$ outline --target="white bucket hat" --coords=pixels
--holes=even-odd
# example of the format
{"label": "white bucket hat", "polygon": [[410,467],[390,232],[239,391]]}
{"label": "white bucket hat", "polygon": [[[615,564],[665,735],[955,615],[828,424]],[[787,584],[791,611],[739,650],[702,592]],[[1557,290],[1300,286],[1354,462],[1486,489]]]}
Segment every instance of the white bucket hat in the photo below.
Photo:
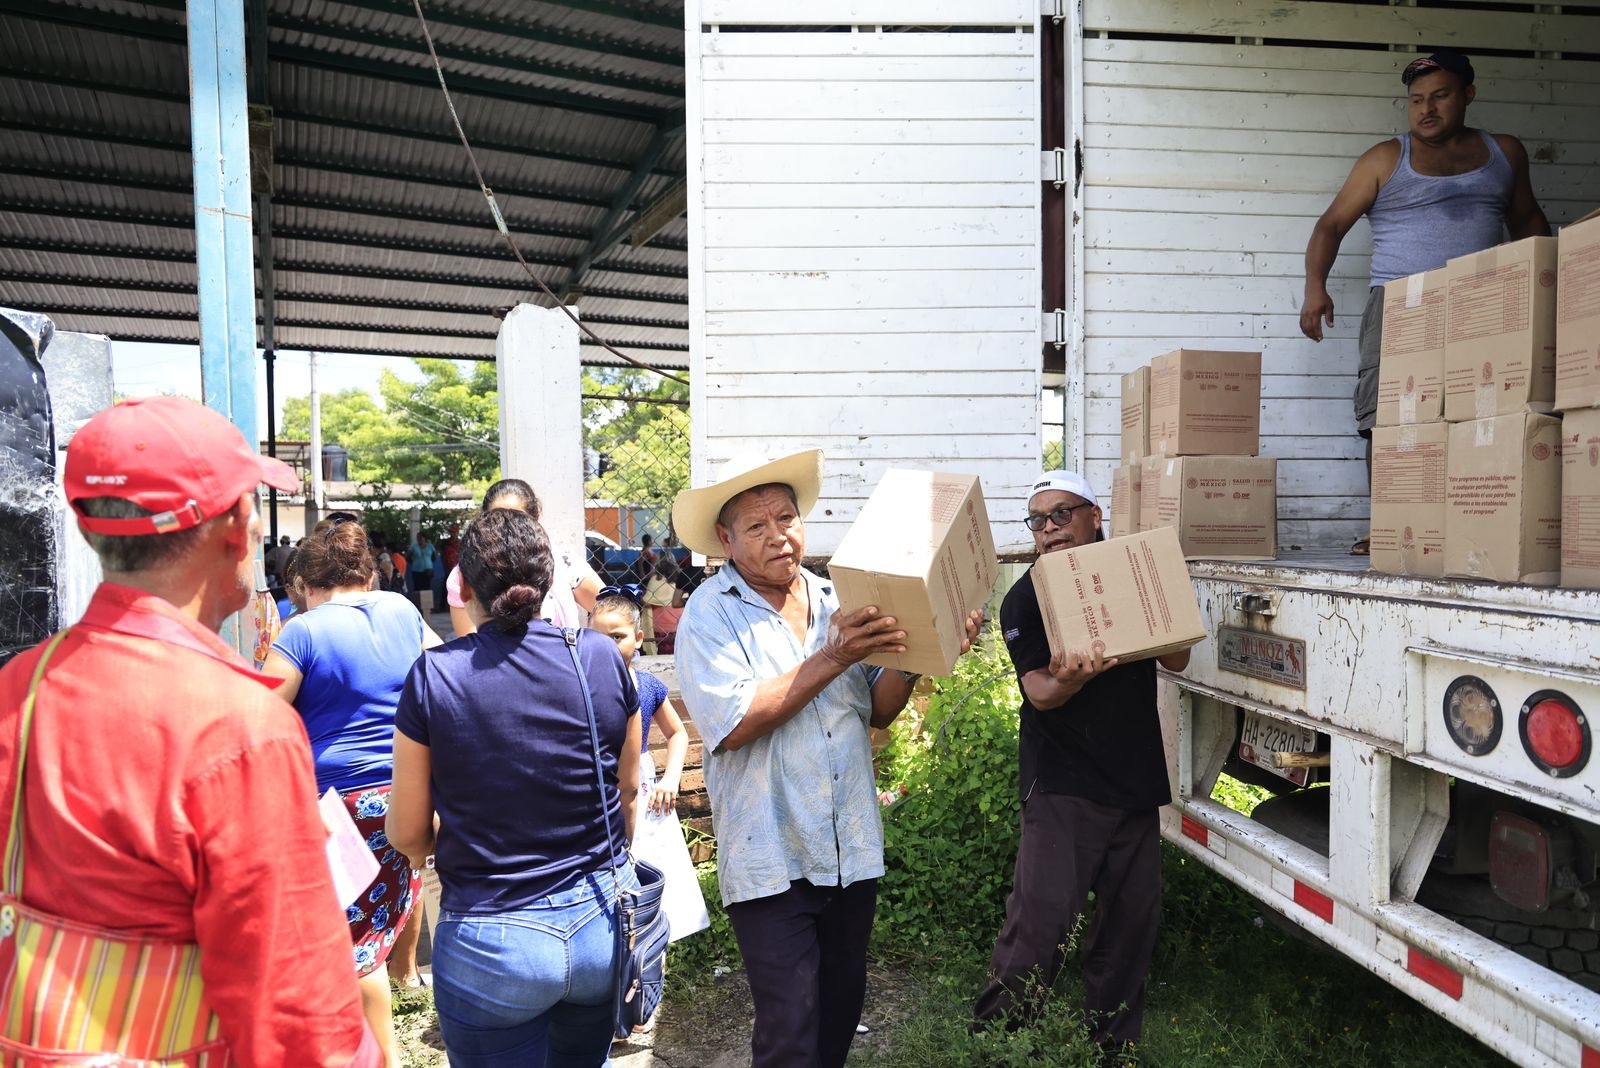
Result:
{"label": "white bucket hat", "polygon": [[728,501],[749,489],[772,483],[789,485],[794,491],[801,517],[810,512],[820,494],[823,464],[823,450],[812,449],[771,460],[753,457],[737,457],[723,464],[719,472],[720,480],[708,486],[681,491],[675,499],[672,510],[673,527],[682,545],[707,557],[719,557],[724,554],[716,532],[717,517]]}

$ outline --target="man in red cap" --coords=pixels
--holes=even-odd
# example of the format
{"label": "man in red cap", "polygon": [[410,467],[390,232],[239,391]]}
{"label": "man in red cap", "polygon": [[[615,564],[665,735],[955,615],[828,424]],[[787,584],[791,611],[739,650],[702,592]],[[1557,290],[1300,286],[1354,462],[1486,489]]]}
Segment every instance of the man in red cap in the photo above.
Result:
{"label": "man in red cap", "polygon": [[[378,1066],[383,1055],[363,1020],[343,906],[333,891],[308,742],[299,718],[215,631],[252,597],[260,526],[254,499],[262,482],[284,491],[299,490],[299,480],[286,464],[259,456],[224,417],[189,400],[165,397],[119,404],[90,419],[68,446],[65,493],[105,575],[83,617],[52,649],[36,684],[33,676],[50,642],[15,658],[0,673],[0,797],[21,799],[22,879],[9,885],[22,904],[115,938],[141,938],[198,946],[199,973],[212,1018],[195,1022],[195,1040],[224,1041],[235,1063],[246,1066]],[[119,980],[110,964],[60,957],[14,981],[30,983],[22,1012],[0,1021],[8,1039],[88,1052],[114,1052],[152,1012],[179,1032],[183,1001],[170,975]],[[69,1009],[74,996],[86,1004],[83,1026]],[[22,715],[31,688],[32,716]],[[11,934],[0,914],[0,939]]]}

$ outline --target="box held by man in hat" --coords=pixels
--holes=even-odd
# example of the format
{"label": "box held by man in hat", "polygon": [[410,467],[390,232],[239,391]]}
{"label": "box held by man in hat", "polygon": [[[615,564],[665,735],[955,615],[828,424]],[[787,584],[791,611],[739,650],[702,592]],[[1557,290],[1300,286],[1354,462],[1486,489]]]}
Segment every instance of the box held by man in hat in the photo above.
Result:
{"label": "box held by man in hat", "polygon": [[976,476],[902,469],[887,470],[829,561],[829,573],[846,614],[872,605],[895,619],[906,634],[904,653],[885,653],[867,657],[866,663],[919,674],[948,675],[959,657],[969,614],[986,603],[997,579],[998,563],[980,480]]}

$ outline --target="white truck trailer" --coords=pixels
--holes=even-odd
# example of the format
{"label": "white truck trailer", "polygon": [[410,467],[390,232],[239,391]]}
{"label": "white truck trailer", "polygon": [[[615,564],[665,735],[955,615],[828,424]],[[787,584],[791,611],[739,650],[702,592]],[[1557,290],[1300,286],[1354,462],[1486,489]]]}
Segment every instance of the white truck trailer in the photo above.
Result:
{"label": "white truck trailer", "polygon": [[[1339,318],[1321,346],[1298,333],[1303,251],[1312,226],[1360,152],[1407,127],[1398,73],[1412,52],[1452,46],[1475,54],[1479,93],[1470,122],[1521,137],[1531,152],[1533,187],[1553,224],[1574,220],[1600,201],[1600,3],[1369,3],[1299,0],[923,0],[817,0],[797,7],[756,0],[689,0],[686,9],[694,474],[701,481],[744,452],[821,445],[831,457],[827,491],[808,525],[811,550],[826,556],[885,467],[908,464],[981,474],[1002,554],[1031,547],[1019,518],[1041,455],[1041,422],[1063,423],[1063,458],[1108,492],[1119,449],[1118,376],[1177,346],[1263,351],[1262,453],[1279,458],[1279,562],[1194,562],[1191,572],[1212,632],[1185,673],[1160,685],[1176,801],[1163,817],[1167,838],[1319,938],[1524,1065],[1600,1066],[1600,912],[1595,903],[1600,803],[1588,716],[1600,708],[1600,593],[1379,576],[1343,553],[1367,525],[1366,478],[1350,405],[1370,246],[1364,225],[1348,236],[1329,283]],[[1250,818],[1210,799],[1223,768],[1280,790]],[[1299,750],[1328,766],[1279,774],[1244,759]]]}

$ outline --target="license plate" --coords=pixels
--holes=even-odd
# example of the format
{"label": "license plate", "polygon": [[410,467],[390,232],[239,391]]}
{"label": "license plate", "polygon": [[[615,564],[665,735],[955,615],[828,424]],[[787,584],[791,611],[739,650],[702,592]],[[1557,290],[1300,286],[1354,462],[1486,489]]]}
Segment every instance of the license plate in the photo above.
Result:
{"label": "license plate", "polygon": [[1229,671],[1300,690],[1306,691],[1306,643],[1300,640],[1232,627],[1220,627],[1217,632],[1215,644],[1219,669]]}
{"label": "license plate", "polygon": [[1274,763],[1273,754],[1280,752],[1312,752],[1316,750],[1317,734],[1312,729],[1251,711],[1245,710],[1238,753],[1241,759],[1301,786],[1305,786],[1309,780],[1310,769],[1305,767],[1281,768]]}

